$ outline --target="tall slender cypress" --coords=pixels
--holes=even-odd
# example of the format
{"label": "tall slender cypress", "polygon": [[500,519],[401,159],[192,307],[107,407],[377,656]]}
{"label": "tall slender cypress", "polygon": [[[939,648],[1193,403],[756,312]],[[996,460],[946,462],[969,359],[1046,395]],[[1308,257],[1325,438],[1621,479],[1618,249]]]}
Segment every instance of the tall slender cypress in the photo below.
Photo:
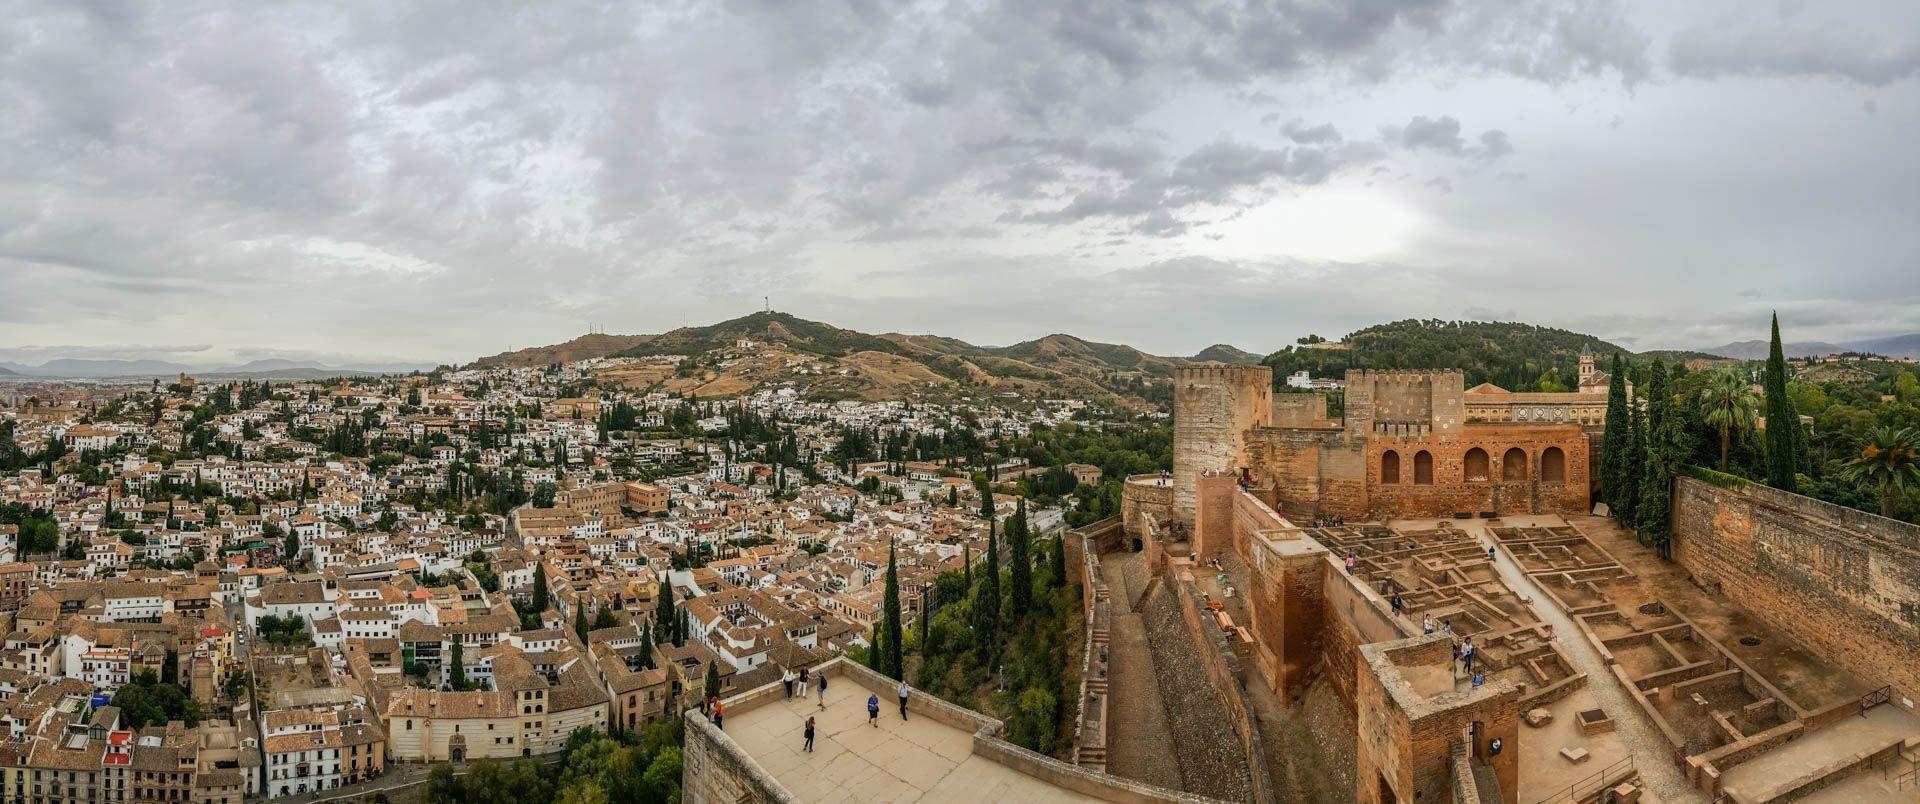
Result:
{"label": "tall slender cypress", "polygon": [[1625,367],[1622,356],[1617,352],[1611,357],[1608,404],[1602,441],[1602,454],[1600,472],[1600,498],[1612,508],[1619,508],[1620,489],[1625,476],[1624,465],[1628,427],[1629,405],[1625,385]]}
{"label": "tall slender cypress", "polygon": [[1670,492],[1671,479],[1680,458],[1674,447],[1677,434],[1676,410],[1665,364],[1657,360],[1650,366],[1645,423],[1644,461],[1636,505],[1636,529],[1641,542],[1650,546],[1665,543],[1669,534]]}
{"label": "tall slender cypress", "polygon": [[1627,432],[1622,460],[1622,475],[1613,514],[1618,523],[1626,527],[1634,527],[1638,521],[1640,482],[1644,469],[1645,453],[1645,413],[1630,395],[1626,428]]}
{"label": "tall slender cypress", "polygon": [[1006,530],[1010,549],[1010,621],[1017,622],[1021,621],[1032,608],[1032,576],[1031,537],[1026,518],[1025,497],[1018,499],[1015,515],[1009,520]]}
{"label": "tall slender cypress", "polygon": [[904,679],[903,630],[900,594],[894,545],[889,541],[889,558],[885,578],[882,619],[884,650],[879,671],[892,678]]}
{"label": "tall slender cypress", "polygon": [[1766,481],[1768,485],[1787,491],[1796,491],[1796,432],[1800,426],[1798,416],[1794,412],[1786,393],[1786,372],[1777,313],[1772,316],[1770,347],[1763,378],[1763,400],[1766,425],[1764,436]]}
{"label": "tall slender cypress", "polygon": [[988,536],[987,546],[983,559],[983,572],[976,591],[973,609],[979,646],[990,655],[998,650],[1001,597],[999,585],[999,569],[998,546],[993,515],[992,494],[990,486],[983,485],[981,489],[982,497],[982,513],[987,522]]}

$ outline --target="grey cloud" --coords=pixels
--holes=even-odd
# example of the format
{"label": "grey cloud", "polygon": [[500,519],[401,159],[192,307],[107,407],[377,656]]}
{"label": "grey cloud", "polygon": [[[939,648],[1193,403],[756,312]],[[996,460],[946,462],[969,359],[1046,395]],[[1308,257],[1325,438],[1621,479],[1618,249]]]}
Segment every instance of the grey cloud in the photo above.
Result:
{"label": "grey cloud", "polygon": [[1342,136],[1335,126],[1330,123],[1309,127],[1297,119],[1287,122],[1281,130],[1293,142],[1304,144],[1320,144],[1335,143],[1342,140]]}
{"label": "grey cloud", "polygon": [[1851,37],[1828,28],[1802,29],[1785,22],[1765,27],[1687,30],[1675,35],[1670,44],[1668,58],[1671,69],[1679,76],[1710,79],[1726,76],[1789,76],[1829,78],[1873,86],[1883,86],[1920,76],[1920,33],[1908,28],[1906,41],[1894,42],[1874,41],[1875,36],[1899,30],[1898,26]]}
{"label": "grey cloud", "polygon": [[[1543,126],[1520,108],[1535,94],[1637,116],[1617,137],[1665,124],[1660,107],[1624,109],[1651,73],[1642,15],[1609,0],[1461,4],[1435,0],[1113,3],[985,2],[901,7],[870,3],[690,2],[678,5],[554,2],[484,14],[454,0],[398,4],[16,3],[0,27],[0,277],[0,315],[0,343],[134,343],[155,333],[252,349],[416,352],[450,360],[575,334],[583,317],[642,332],[715,317],[886,263],[924,286],[932,272],[1001,265],[989,250],[1037,254],[1021,273],[1084,258],[1083,276],[1131,263],[1173,272],[1201,270],[1177,259],[1236,244],[1221,225],[1277,198],[1377,175],[1409,177],[1372,190],[1425,219],[1440,242],[1427,262],[1485,245],[1474,238],[1514,212],[1466,214],[1474,198],[1533,190],[1534,207],[1585,221],[1593,184],[1528,157],[1593,149],[1574,130]],[[1828,231],[1829,257],[1896,283],[1911,245],[1879,218],[1821,210],[1910,212],[1896,168],[1858,188],[1825,185],[1811,215],[1776,214],[1768,231]],[[1910,72],[1900,47],[1833,55],[1728,33],[1729,45],[1675,43],[1667,56],[1702,74],[1767,76],[1819,69],[1885,82]],[[1776,197],[1847,156],[1799,146],[1792,154],[1752,154],[1751,164],[1807,166],[1743,197]],[[1509,105],[1427,96],[1462,83],[1502,90],[1517,80],[1531,85]],[[977,283],[941,295],[958,312],[994,307]],[[1911,131],[1911,110],[1887,95],[1875,123]],[[806,297],[858,327],[875,306]],[[1608,202],[1634,210],[1664,186],[1648,179]],[[1718,242],[1742,242],[1745,229],[1685,215]],[[1254,282],[1321,272],[1248,266]],[[1493,160],[1528,182],[1475,181]],[[1410,194],[1436,173],[1457,195]],[[1530,221],[1535,232],[1564,233],[1557,219]],[[1687,120],[1670,143],[1713,124]],[[1213,298],[1214,311],[1243,310],[1232,299]]]}
{"label": "grey cloud", "polygon": [[1382,126],[1382,139],[1389,144],[1412,150],[1427,150],[1457,157],[1470,157],[1485,161],[1492,161],[1513,153],[1513,147],[1507,134],[1500,129],[1490,129],[1478,136],[1478,146],[1469,146],[1463,136],[1460,121],[1450,116],[1431,118],[1416,115],[1407,124]]}

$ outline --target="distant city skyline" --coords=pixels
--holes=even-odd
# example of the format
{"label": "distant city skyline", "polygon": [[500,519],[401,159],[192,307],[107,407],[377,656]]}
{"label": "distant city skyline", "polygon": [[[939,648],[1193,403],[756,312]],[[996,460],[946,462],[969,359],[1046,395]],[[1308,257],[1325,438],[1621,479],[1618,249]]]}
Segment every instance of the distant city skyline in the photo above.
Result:
{"label": "distant city skyline", "polygon": [[774,309],[860,331],[931,333],[997,346],[1058,332],[1178,356],[1221,342],[1264,354],[1311,332],[1328,337],[1399,318],[1512,320],[1585,332],[1637,350],[1694,348],[1765,337],[1768,311],[1779,310],[1786,340],[1840,342],[1920,331],[1920,160],[1911,159],[1911,131],[1920,128],[1920,9],[1898,2],[1541,2],[1470,4],[1409,0],[1355,6],[1286,1],[1258,11],[1227,4],[911,4],[883,10],[779,4],[578,7],[560,2],[482,17],[466,5],[17,4],[0,24],[0,178],[0,361],[35,364],[54,357],[149,359],[216,365],[273,357],[327,363],[450,362],[602,332],[652,333]]}

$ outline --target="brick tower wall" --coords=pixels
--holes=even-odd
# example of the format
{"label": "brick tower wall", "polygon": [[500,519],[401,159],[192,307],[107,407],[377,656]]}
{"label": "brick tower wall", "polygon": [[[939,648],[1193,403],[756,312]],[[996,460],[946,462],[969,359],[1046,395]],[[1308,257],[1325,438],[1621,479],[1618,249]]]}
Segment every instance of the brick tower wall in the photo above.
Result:
{"label": "brick tower wall", "polygon": [[1176,369],[1175,383],[1174,426],[1174,517],[1177,522],[1191,527],[1194,521],[1196,479],[1201,471],[1232,472],[1251,465],[1246,447],[1252,429],[1268,424],[1272,414],[1272,371],[1266,366],[1205,366]]}

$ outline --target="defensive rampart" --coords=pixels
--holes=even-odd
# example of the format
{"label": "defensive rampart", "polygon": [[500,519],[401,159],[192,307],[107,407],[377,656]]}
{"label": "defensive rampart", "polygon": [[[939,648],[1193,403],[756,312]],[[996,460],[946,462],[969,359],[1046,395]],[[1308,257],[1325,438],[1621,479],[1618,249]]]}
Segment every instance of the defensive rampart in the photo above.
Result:
{"label": "defensive rampart", "polygon": [[1920,527],[1728,477],[1717,484],[1680,476],[1675,486],[1673,558],[1702,586],[1755,613],[1859,676],[1889,683],[1906,699],[1920,698]]}

